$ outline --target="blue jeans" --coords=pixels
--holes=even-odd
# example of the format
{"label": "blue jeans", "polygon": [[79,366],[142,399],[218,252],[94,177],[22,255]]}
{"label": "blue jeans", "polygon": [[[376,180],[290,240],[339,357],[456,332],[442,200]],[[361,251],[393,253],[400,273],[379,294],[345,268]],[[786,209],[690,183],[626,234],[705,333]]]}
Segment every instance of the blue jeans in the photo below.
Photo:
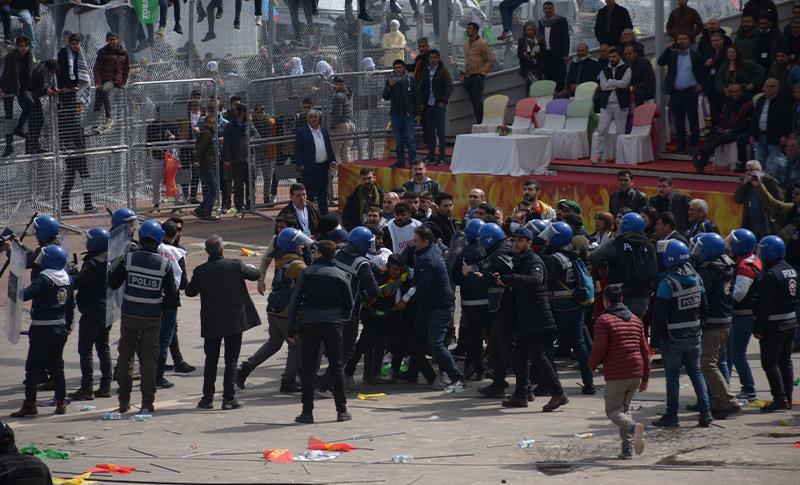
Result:
{"label": "blue jeans", "polygon": [[593,386],[593,380],[592,373],[588,366],[588,353],[583,330],[585,309],[581,307],[577,309],[568,311],[554,311],[553,313],[558,329],[558,335],[559,345],[569,345],[574,351],[576,355],[583,383],[587,387]]}
{"label": "blue jeans", "polygon": [[754,318],[751,316],[734,316],[733,318],[730,334],[727,343],[727,357],[728,365],[726,377],[730,380],[731,370],[735,366],[742,387],[741,391],[744,393],[755,393],[755,385],[753,375],[747,357],[747,350],[754,326]]}
{"label": "blue jeans", "polygon": [[159,351],[156,378],[156,383],[163,379],[164,375],[168,351],[176,330],[177,320],[176,322],[178,308],[171,308],[169,309],[162,309],[162,313],[159,336]]}
{"label": "blue jeans", "polygon": [[781,149],[779,145],[768,145],[766,134],[759,134],[756,140],[757,142],[755,149],[755,159],[761,162],[763,166],[766,166],[767,162],[772,160],[775,157],[781,155]]}
{"label": "blue jeans", "polygon": [[666,380],[667,398],[666,416],[677,417],[679,405],[679,395],[681,366],[683,366],[693,385],[701,415],[709,415],[710,409],[709,396],[705,381],[700,369],[701,341],[701,336],[693,338],[678,340],[667,337],[661,338],[660,347]]}
{"label": "blue jeans", "polygon": [[405,165],[405,148],[408,148],[409,161],[416,160],[415,127],[416,121],[414,116],[407,114],[397,115],[399,114],[392,114],[391,119],[396,145],[397,164]]}
{"label": "blue jeans", "polygon": [[450,352],[444,344],[444,340],[447,334],[451,317],[453,313],[453,308],[434,308],[427,310],[427,343],[431,354],[434,359],[439,365],[442,371],[446,373],[453,381],[464,378]]}
{"label": "blue jeans", "polygon": [[199,178],[203,188],[203,199],[198,209],[201,215],[206,216],[210,216],[212,212],[218,193],[217,183],[213,168],[198,168]]}
{"label": "blue jeans", "polygon": [[[160,13],[159,18],[159,27],[166,27],[168,14],[169,2],[168,0],[159,0]],[[180,24],[180,0],[175,0],[173,4],[174,10],[174,20],[175,24]]]}
{"label": "blue jeans", "polygon": [[[441,107],[435,105],[433,106],[426,106],[424,131],[426,143],[428,147],[430,160],[445,160],[446,137],[445,128],[446,105]],[[436,155],[436,145],[437,137],[439,142],[439,155],[437,159]]]}
{"label": "blue jeans", "polygon": [[10,30],[5,27],[10,27],[10,17],[17,17],[23,22],[23,35],[29,39],[31,51],[35,50],[36,44],[33,15],[29,10],[25,9],[18,10],[10,7],[9,5],[5,5],[0,10],[0,15],[5,32],[10,32]]}
{"label": "blue jeans", "polygon": [[502,0],[499,5],[500,12],[503,28],[503,32],[512,32],[513,16],[514,11],[521,5],[528,2],[528,0]]}

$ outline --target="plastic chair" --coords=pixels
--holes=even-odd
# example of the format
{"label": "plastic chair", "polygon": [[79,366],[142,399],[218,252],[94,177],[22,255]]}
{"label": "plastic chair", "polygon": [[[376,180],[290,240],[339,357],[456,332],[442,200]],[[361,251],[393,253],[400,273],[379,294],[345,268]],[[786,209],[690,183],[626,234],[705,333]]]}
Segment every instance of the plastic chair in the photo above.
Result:
{"label": "plastic chair", "polygon": [[533,134],[538,135],[551,135],[556,131],[561,130],[565,127],[567,109],[570,102],[568,99],[557,99],[549,102],[545,110],[544,122],[542,126],[533,130]]}
{"label": "plastic chair", "polygon": [[484,101],[484,118],[481,124],[472,126],[472,133],[477,133],[494,132],[495,128],[504,123],[505,114],[509,99],[509,96],[497,94],[487,97]]}
{"label": "plastic chair", "polygon": [[[540,106],[545,106],[552,100],[553,100],[556,87],[556,82],[549,80],[539,80],[532,84],[529,90],[529,96],[537,98]],[[540,112],[537,113],[536,124],[538,126],[543,126],[544,122],[544,115]]]}
{"label": "plastic chair", "polygon": [[657,109],[657,105],[653,103],[650,103],[641,105],[635,109],[633,119],[633,127],[630,134],[621,134],[617,136],[616,155],[616,163],[621,164],[633,164],[649,162],[654,160],[651,136],[651,125]]}
{"label": "plastic chair", "polygon": [[529,134],[531,131],[535,113],[539,111],[538,102],[536,98],[526,98],[518,101],[515,107],[515,114],[512,126],[512,132],[516,134]]}
{"label": "plastic chair", "polygon": [[591,81],[587,81],[577,86],[575,92],[574,100],[592,100],[598,86],[598,83]]}
{"label": "plastic chair", "polygon": [[736,167],[738,160],[738,151],[736,142],[732,142],[727,144],[718,146],[715,150],[713,157],[713,167],[726,167],[732,170]]}
{"label": "plastic chair", "polygon": [[553,158],[560,159],[574,160],[589,157],[589,138],[588,133],[589,117],[593,108],[593,104],[591,99],[573,100],[569,105],[567,109],[566,119],[564,128],[553,133]]}

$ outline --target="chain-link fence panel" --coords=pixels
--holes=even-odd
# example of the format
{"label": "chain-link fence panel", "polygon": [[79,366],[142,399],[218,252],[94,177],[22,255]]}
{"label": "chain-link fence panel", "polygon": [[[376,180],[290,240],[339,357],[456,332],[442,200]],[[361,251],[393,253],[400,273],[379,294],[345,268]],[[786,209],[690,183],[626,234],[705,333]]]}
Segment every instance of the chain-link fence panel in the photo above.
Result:
{"label": "chain-link fence panel", "polygon": [[[195,141],[204,125],[206,116],[216,116],[219,130],[227,121],[219,113],[217,101],[217,84],[211,79],[139,82],[133,84],[127,89],[128,99],[129,136],[127,170],[120,173],[127,181],[130,207],[138,210],[186,207],[197,205],[207,189],[200,182],[200,169],[195,163]],[[226,190],[225,180],[218,176],[219,186]],[[215,174],[220,174],[219,163],[214,163]]]}

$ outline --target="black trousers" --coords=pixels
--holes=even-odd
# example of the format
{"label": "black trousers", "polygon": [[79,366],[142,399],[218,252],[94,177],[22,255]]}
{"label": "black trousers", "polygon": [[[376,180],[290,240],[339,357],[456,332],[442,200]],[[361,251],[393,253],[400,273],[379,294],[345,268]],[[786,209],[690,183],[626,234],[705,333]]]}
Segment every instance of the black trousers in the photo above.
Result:
{"label": "black trousers", "polygon": [[505,388],[505,380],[507,373],[506,367],[514,362],[514,316],[503,312],[496,312],[491,315],[492,319],[491,342],[490,341],[492,357],[494,364],[494,374],[493,385],[501,389]]}
{"label": "black trousers", "polygon": [[686,118],[688,117],[690,132],[690,139],[689,144],[693,147],[699,143],[699,127],[698,96],[693,87],[682,90],[673,90],[670,96],[670,110],[674,115],[674,121],[676,133],[676,144],[678,149],[682,149],[686,148]]}
{"label": "black trousers", "polygon": [[223,400],[226,401],[232,400],[235,396],[235,389],[234,385],[242,341],[242,333],[221,337],[206,337],[204,341],[205,363],[204,374],[203,395],[204,399],[212,400],[215,393],[215,386],[221,345],[224,339],[224,363]]}
{"label": "black trousers", "polygon": [[80,319],[78,333],[78,350],[80,358],[81,378],[81,387],[88,389],[93,386],[93,346],[96,350],[99,362],[101,377],[100,382],[101,386],[109,386],[112,380],[112,363],[109,342],[109,334],[111,327],[106,325],[105,314],[82,314]]}
{"label": "black trousers", "polygon": [[309,323],[300,325],[300,330],[303,358],[302,383],[302,405],[304,414],[312,414],[314,407],[314,395],[317,359],[321,345],[324,345],[328,363],[328,370],[331,372],[335,405],[338,412],[346,412],[346,398],[344,388],[344,376],[342,360],[342,324],[334,323]]}
{"label": "black trousers", "polygon": [[170,352],[174,366],[184,361],[182,354],[180,350],[180,346],[178,340],[178,332],[177,323],[176,323],[174,336],[170,344]]}
{"label": "black trousers", "polygon": [[[545,351],[545,344],[548,339],[552,340],[552,335],[534,334],[518,334],[514,354],[514,370],[516,378],[516,384],[514,396],[518,398],[526,397],[529,385],[531,368],[536,372],[536,384],[550,390],[552,396],[562,396],[564,392],[554,366],[547,357]],[[528,363],[530,358],[530,367]]]}
{"label": "black trousers", "polygon": [[738,164],[743,165],[747,160],[746,150],[749,140],[750,132],[740,133],[731,132],[725,133],[714,134],[707,137],[700,151],[701,157],[700,162],[704,167],[708,162],[709,158],[713,156],[717,147],[730,143],[737,142],[737,159]]}
{"label": "black trousers", "polygon": [[398,316],[390,312],[384,315],[384,316],[364,321],[364,325],[361,338],[364,342],[363,350],[364,356],[364,379],[376,378],[380,378],[383,361],[384,352],[386,348],[389,328],[398,320]]}
{"label": "black trousers", "polygon": [[563,90],[565,86],[566,74],[566,66],[561,58],[551,58],[552,56],[548,55],[545,63],[543,67],[544,78],[556,82],[556,92]]}
{"label": "black trousers", "polygon": [[[358,326],[359,320],[357,315],[352,320],[341,324],[342,334],[340,358],[341,365],[344,373],[344,366],[349,363],[356,353],[358,334]],[[334,386],[335,374],[335,370],[329,366],[324,374],[319,387],[323,390],[331,390]],[[361,356],[359,355],[353,367],[353,371],[357,363]],[[327,346],[324,351],[328,353]],[[356,315],[359,313],[354,311]]]}
{"label": "black trousers", "polygon": [[64,372],[63,350],[68,338],[66,328],[60,325],[33,325],[29,331],[29,347],[25,367],[26,374],[25,399],[29,401],[35,401],[37,394],[37,386],[39,382],[39,377],[43,370],[47,370],[54,382],[56,400],[66,400],[66,388]]}
{"label": "black trousers", "polygon": [[234,207],[240,212],[249,207],[249,179],[248,174],[249,170],[249,166],[247,162],[236,162],[232,164],[232,169],[234,200]]}
{"label": "black trousers", "polygon": [[420,371],[428,383],[432,383],[436,379],[437,375],[427,358],[426,350],[428,346],[428,326],[425,311],[416,311],[413,329],[413,339],[409,342],[409,346],[408,350],[410,354],[411,360],[409,368],[409,372],[417,375]]}
{"label": "black trousers", "polygon": [[[83,179],[87,179],[89,176],[86,157],[81,156],[79,157],[70,157],[65,160],[65,165],[64,184],[61,201],[61,205],[62,209],[69,209],[70,195],[75,183],[76,175]],[[85,208],[90,208],[92,205],[91,193],[84,187],[83,198]]]}
{"label": "black trousers", "polygon": [[485,77],[480,75],[473,75],[464,78],[464,87],[467,91],[468,97],[472,105],[475,119],[476,124],[482,123],[484,114],[483,107],[483,95],[485,84]]}
{"label": "black trousers", "polygon": [[485,327],[488,327],[488,323],[490,318],[487,306],[462,306],[462,310],[463,324],[460,328],[460,332],[464,337],[464,344],[466,353],[465,366],[473,368],[479,376],[484,373],[483,358],[484,349],[483,346],[483,332]]}
{"label": "black trousers", "polygon": [[791,354],[796,327],[788,330],[778,331],[769,331],[764,334],[759,342],[761,355],[761,363],[769,382],[771,393],[775,402],[791,402],[792,398],[793,376],[793,367]]}

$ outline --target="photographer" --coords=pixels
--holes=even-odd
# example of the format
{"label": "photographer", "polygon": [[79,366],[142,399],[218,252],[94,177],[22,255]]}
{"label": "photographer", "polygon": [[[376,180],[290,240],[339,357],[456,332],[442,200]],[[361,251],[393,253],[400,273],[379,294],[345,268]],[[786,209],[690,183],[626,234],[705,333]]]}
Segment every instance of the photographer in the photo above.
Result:
{"label": "photographer", "polygon": [[745,166],[746,172],[734,194],[734,199],[736,203],[744,205],[743,217],[741,227],[751,230],[759,238],[769,234],[774,234],[781,228],[775,214],[767,210],[766,204],[754,189],[754,182],[761,184],[772,197],[777,200],[784,200],[784,195],[778,180],[762,170],[761,163],[757,160],[749,160]]}

